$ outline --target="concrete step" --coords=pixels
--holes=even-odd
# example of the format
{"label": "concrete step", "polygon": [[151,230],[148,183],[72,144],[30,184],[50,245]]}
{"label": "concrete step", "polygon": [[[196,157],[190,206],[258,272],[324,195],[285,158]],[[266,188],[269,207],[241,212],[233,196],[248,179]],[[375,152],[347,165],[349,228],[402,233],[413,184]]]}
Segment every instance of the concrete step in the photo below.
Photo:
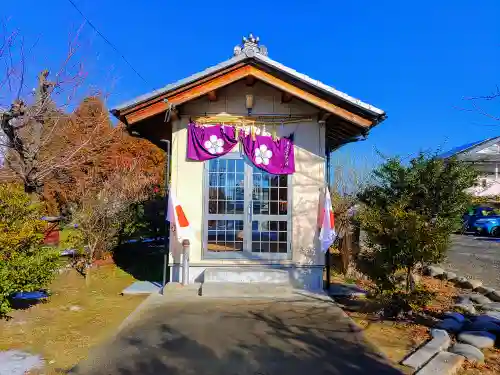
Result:
{"label": "concrete step", "polygon": [[416,370],[420,369],[422,367],[432,359],[435,355],[443,350],[448,348],[451,342],[450,338],[447,332],[443,330],[438,329],[434,329],[431,333],[432,333],[433,339],[428,342],[401,362],[404,365],[410,367]]}
{"label": "concrete step", "polygon": [[219,283],[248,283],[252,284],[257,283],[272,284],[287,285],[291,285],[289,273],[288,270],[259,267],[209,267],[204,272],[204,284]]}
{"label": "concrete step", "polygon": [[416,373],[418,375],[453,375],[457,373],[460,369],[465,359],[463,356],[456,354],[444,351],[442,351],[435,356],[431,361]]}
{"label": "concrete step", "polygon": [[272,299],[281,298],[297,298],[299,291],[288,285],[282,285],[274,283],[245,283],[223,282],[213,282],[211,283],[204,283],[201,288],[201,296],[207,298],[274,298]]}

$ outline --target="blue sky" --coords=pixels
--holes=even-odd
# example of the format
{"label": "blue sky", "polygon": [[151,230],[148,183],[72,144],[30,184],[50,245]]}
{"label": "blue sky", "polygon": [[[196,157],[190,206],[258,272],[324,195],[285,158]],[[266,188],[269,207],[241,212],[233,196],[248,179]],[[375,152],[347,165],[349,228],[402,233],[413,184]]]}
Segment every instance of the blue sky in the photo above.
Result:
{"label": "blue sky", "polygon": [[[389,118],[372,131],[367,141],[345,147],[342,154],[367,164],[374,163],[374,149],[388,155],[410,155],[422,150],[449,149],[458,145],[499,134],[500,122],[460,109],[469,107],[463,97],[490,94],[500,83],[500,2],[496,0],[467,1],[463,0],[379,1],[362,0],[356,1],[189,1],[73,0],[108,39],[112,41],[148,82],[143,82],[109,46],[89,26],[84,26],[80,38],[80,53],[91,82],[109,92],[108,106],[114,105],[191,74],[229,58],[235,45],[240,42],[242,36],[252,32],[269,48],[269,57],[386,111]],[[38,40],[31,61],[30,69],[58,66],[65,55],[69,38],[83,24],[83,19],[67,0],[27,1],[20,0],[4,3],[0,12],[9,29],[19,28],[28,43]],[[500,116],[500,101],[488,104],[488,110]]]}

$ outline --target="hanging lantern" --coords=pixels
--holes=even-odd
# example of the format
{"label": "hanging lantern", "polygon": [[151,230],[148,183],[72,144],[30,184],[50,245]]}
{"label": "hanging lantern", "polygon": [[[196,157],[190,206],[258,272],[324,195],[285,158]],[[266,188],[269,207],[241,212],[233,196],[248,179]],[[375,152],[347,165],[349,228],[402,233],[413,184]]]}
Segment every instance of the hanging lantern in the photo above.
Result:
{"label": "hanging lantern", "polygon": [[246,97],[246,101],[245,103],[247,111],[249,116],[251,115],[254,104],[254,98],[253,94],[247,94]]}

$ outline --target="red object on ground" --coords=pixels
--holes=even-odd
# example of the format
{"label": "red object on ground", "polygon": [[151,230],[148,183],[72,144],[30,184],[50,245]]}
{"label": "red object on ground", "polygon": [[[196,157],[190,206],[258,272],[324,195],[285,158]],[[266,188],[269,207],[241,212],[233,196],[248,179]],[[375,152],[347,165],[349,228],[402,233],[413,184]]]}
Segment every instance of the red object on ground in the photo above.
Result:
{"label": "red object on ground", "polygon": [[51,245],[55,246],[59,245],[60,237],[60,233],[59,228],[57,224],[50,224],[48,228],[44,234],[44,238],[43,243],[46,245]]}
{"label": "red object on ground", "polygon": [[59,243],[60,238],[60,234],[58,229],[54,229],[46,233],[44,237],[44,244],[47,245],[58,245]]}

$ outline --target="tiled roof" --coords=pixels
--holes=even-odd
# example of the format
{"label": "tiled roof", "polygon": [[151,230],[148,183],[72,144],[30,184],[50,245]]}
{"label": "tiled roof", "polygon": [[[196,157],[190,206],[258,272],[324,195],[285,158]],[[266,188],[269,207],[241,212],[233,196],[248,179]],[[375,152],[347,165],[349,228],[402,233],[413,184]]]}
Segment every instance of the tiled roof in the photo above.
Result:
{"label": "tiled roof", "polygon": [[121,104],[115,107],[111,112],[124,110],[160,95],[164,94],[217,72],[218,71],[244,61],[249,60],[253,60],[285,73],[289,76],[330,95],[370,113],[374,116],[383,118],[386,112],[360,100],[350,96],[345,93],[323,83],[273,60],[261,53],[253,53],[249,55],[242,53],[221,63],[206,69],[176,82],[169,84],[164,87],[142,95],[134,99]]}
{"label": "tiled roof", "polygon": [[439,155],[438,157],[443,158],[449,158],[466,152],[476,147],[491,141],[500,137],[493,137],[489,138],[474,142],[462,145],[454,148],[444,153]]}

